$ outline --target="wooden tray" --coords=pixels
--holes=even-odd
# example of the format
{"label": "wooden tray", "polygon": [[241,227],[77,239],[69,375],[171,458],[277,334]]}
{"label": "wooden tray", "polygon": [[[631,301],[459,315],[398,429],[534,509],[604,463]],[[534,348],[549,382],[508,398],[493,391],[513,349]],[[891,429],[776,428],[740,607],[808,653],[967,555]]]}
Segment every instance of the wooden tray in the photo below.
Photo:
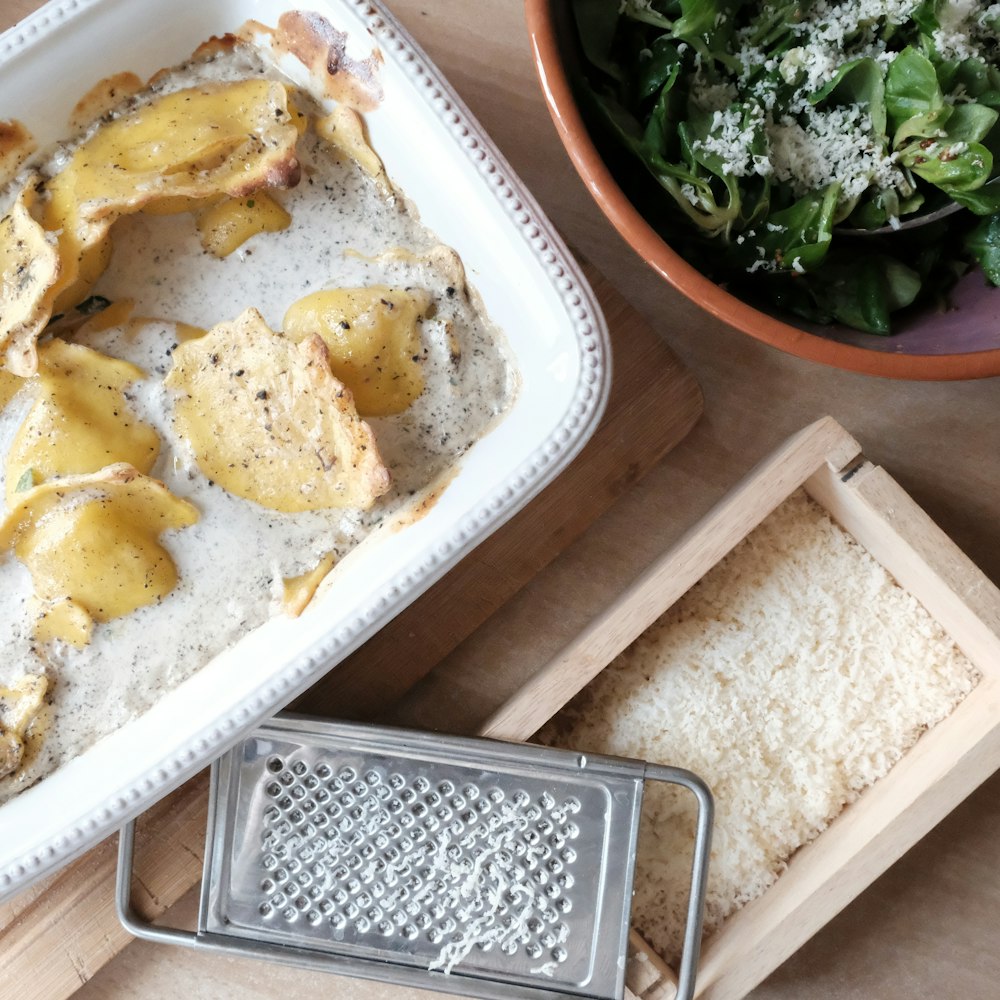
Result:
{"label": "wooden tray", "polygon": [[[701,414],[702,398],[698,383],[626,301],[593,269],[585,268],[612,330],[614,375],[608,411],[592,440],[569,469],[512,520],[479,546],[475,552],[293,705],[296,710],[340,718],[374,718],[384,715],[417,681],[528,582],[686,435]],[[0,951],[5,981],[18,983],[18,1000],[67,997],[130,941],[114,914],[113,889],[116,844],[112,838],[55,875],[0,907]],[[183,786],[151,809],[140,824],[137,841],[136,901],[147,919],[159,915],[200,878],[206,815],[207,771]]]}
{"label": "wooden tray", "polygon": [[[704,945],[695,995],[704,1000],[737,1000],[755,987],[1000,766],[1000,592],[884,471],[865,460],[857,442],[833,420],[827,417],[802,431],[750,473],[725,499],[658,560],[485,724],[484,735],[526,740],[795,490],[802,486],[924,606],[982,673],[982,680],[948,717],[924,734],[887,775],[871,786],[814,841],[796,852],[787,869],[763,895],[732,915]],[[647,1000],[672,996],[673,973],[635,932],[629,966],[629,986]]]}

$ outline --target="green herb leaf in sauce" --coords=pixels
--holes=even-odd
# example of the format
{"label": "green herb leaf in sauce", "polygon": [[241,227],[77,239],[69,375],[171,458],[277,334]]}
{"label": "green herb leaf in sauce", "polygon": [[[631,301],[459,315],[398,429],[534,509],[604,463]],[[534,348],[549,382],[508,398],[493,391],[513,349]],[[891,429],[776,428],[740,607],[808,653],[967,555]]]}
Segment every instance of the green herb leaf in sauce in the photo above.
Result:
{"label": "green herb leaf in sauce", "polygon": [[33,488],[35,484],[35,469],[28,467],[19,478],[15,487],[15,492],[25,492]]}

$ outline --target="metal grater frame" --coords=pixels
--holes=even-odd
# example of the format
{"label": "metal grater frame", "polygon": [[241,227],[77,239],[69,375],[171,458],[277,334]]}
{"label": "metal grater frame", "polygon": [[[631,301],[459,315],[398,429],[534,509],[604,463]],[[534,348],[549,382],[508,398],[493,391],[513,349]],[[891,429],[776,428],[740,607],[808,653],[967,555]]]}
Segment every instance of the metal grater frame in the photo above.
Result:
{"label": "metal grater frame", "polygon": [[271,720],[214,763],[212,769],[205,860],[197,931],[146,924],[131,907],[134,822],[121,829],[116,897],[120,919],[131,933],[149,940],[233,953],[401,985],[481,997],[486,999],[622,998],[639,814],[646,780],[682,784],[697,797],[698,815],[684,946],[678,977],[678,1000],[691,998],[698,956],[712,819],[712,797],[700,778],[682,769],[553,748],[284,715]]}

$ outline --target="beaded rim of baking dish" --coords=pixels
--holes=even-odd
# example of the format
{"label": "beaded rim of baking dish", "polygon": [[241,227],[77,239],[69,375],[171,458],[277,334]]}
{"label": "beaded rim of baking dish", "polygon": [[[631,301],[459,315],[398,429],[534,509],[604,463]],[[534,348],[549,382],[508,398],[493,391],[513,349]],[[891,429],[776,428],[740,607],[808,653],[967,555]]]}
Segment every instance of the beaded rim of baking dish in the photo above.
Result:
{"label": "beaded rim of baking dish", "polygon": [[[550,222],[476,119],[411,36],[389,12],[369,0],[335,0],[351,8],[410,79],[421,85],[425,100],[482,177],[491,193],[519,232],[561,300],[579,345],[581,369],[574,396],[559,424],[498,491],[464,516],[428,556],[392,578],[369,602],[363,613],[313,645],[227,712],[225,716],[176,748],[147,775],[128,784],[94,807],[70,829],[42,843],[0,870],[0,895],[8,893],[82,853],[102,837],[174,788],[256,726],[277,705],[287,703],[384,625],[390,612],[399,612],[403,598],[415,599],[493,530],[516,513],[573,460],[591,436],[605,409],[610,388],[611,358],[609,334],[594,292]],[[36,42],[42,35],[104,0],[56,0],[37,10],[0,36],[0,64]]]}

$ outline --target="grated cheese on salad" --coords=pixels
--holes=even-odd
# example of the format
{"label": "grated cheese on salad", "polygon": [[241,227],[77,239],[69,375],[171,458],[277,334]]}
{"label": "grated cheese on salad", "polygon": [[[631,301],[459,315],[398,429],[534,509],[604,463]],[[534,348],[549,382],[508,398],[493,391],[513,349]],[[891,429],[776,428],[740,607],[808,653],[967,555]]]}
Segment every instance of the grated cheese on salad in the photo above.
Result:
{"label": "grated cheese on salad", "polygon": [[797,196],[839,182],[841,202],[856,200],[873,181],[881,187],[905,186],[908,182],[897,164],[898,155],[885,153],[873,131],[871,118],[864,106],[853,104],[823,112],[811,107],[804,109],[805,125],[788,115],[768,125],[766,132],[771,147],[770,168],[779,180],[788,182]]}
{"label": "grated cheese on salad", "polygon": [[[897,165],[898,155],[884,148],[865,105],[853,104],[824,111],[815,108],[809,97],[831,82],[845,62],[869,57],[884,68],[896,57],[877,34],[865,29],[884,19],[886,24],[899,25],[914,13],[920,0],[857,0],[847,3],[819,2],[808,9],[803,21],[792,28],[801,43],[789,49],[780,59],[751,44],[751,26],[737,32],[735,57],[739,62],[738,85],[749,89],[754,100],[745,111],[740,105],[715,110],[709,138],[693,143],[695,149],[714,153],[722,157],[724,174],[738,176],[774,174],[778,180],[789,182],[797,195],[840,182],[839,205],[855,201],[873,182],[880,188],[910,186],[903,172]],[[738,91],[734,84],[709,84],[703,73],[695,77],[692,100],[701,107],[711,108],[719,101],[733,102]],[[768,143],[766,155],[751,152],[761,127]],[[751,82],[760,68],[778,70],[778,75]],[[778,103],[778,90],[786,85],[794,89]],[[968,35],[966,19],[959,22]]]}
{"label": "grated cheese on salad", "polygon": [[[622,180],[633,200],[649,199],[649,219],[671,240],[673,222],[687,217],[696,238],[681,242],[680,251],[710,275],[814,321],[842,323],[875,333],[889,333],[891,315],[923,300],[939,305],[958,277],[977,262],[993,285],[1000,282],[1000,155],[994,160],[1000,132],[1000,4],[961,0],[624,0],[617,5],[573,0],[587,71],[583,83],[591,111],[601,116],[606,133],[641,163],[668,198],[657,201],[656,187],[623,172]],[[968,211],[931,235],[931,245],[901,232],[908,217],[950,206]],[[840,248],[840,231],[892,233],[892,242]],[[777,222],[779,231],[760,224]]]}

